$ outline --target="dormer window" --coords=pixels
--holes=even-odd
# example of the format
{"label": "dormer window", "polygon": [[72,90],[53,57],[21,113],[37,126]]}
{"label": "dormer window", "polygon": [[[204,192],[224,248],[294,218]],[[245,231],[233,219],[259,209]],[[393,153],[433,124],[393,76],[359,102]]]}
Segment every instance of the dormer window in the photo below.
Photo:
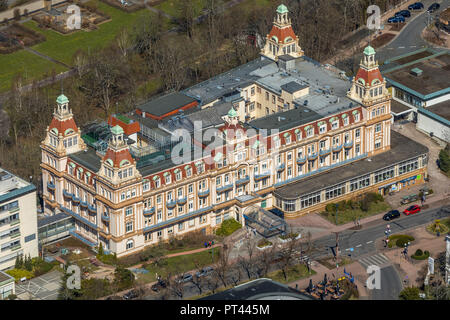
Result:
{"label": "dormer window", "polygon": [[147,180],[143,182],[143,191],[145,192],[150,190],[150,184],[148,180]]}
{"label": "dormer window", "polygon": [[339,128],[339,124],[338,120],[336,120],[332,122],[332,127],[333,131],[334,129],[338,129]]}
{"label": "dormer window", "polygon": [[313,127],[310,125],[305,128],[307,138],[313,137],[314,133]]}
{"label": "dormer window", "polygon": [[299,141],[302,139],[302,133],[300,129],[296,129],[296,140]]}
{"label": "dormer window", "polygon": [[286,133],[284,134],[285,140],[285,144],[287,145],[291,143],[291,137],[290,133]]}
{"label": "dormer window", "polygon": [[320,125],[319,129],[319,133],[322,134],[326,132],[326,128],[327,128],[325,123],[324,123]]}

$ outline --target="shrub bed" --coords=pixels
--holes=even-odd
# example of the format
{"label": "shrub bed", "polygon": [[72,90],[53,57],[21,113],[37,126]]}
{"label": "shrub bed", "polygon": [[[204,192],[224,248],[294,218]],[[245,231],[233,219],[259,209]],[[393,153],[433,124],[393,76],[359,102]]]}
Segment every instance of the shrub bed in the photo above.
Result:
{"label": "shrub bed", "polygon": [[421,249],[417,249],[419,250],[416,250],[415,254],[411,255],[411,259],[412,258],[416,260],[423,260],[428,259],[430,255],[429,251],[425,250],[423,253]]}
{"label": "shrub bed", "polygon": [[272,246],[272,242],[271,242],[266,239],[262,239],[257,243],[257,247],[260,248],[265,248],[271,246]]}
{"label": "shrub bed", "polygon": [[284,235],[280,235],[279,238],[282,240],[286,240],[297,239],[297,238],[299,235],[299,233],[292,233],[292,232]]}
{"label": "shrub bed", "polygon": [[216,231],[216,235],[223,236],[228,236],[230,235],[239,229],[243,227],[242,226],[239,222],[234,219],[228,219],[224,221],[223,221],[219,228]]}
{"label": "shrub bed", "polygon": [[403,248],[405,245],[407,243],[415,240],[414,237],[407,235],[390,235],[389,238],[388,247],[391,248],[395,245],[398,247]]}
{"label": "shrub bed", "polygon": [[33,272],[27,270],[21,269],[10,269],[12,270],[7,270],[6,273],[15,278],[15,281],[19,281],[21,278],[25,277],[26,279],[30,279],[34,277],[34,276]]}

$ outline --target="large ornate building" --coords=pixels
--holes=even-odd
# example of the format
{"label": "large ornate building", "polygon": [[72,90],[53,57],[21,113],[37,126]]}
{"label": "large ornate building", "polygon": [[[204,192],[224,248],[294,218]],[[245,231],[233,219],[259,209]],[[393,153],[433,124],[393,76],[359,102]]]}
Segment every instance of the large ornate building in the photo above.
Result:
{"label": "large ornate building", "polygon": [[334,67],[322,65],[303,55],[289,20],[287,8],[281,5],[260,58],[180,92],[147,102],[128,115],[113,115],[107,123],[91,125],[82,133],[74,122],[67,97],[60,95],[46,138],[41,145],[45,208],[47,215],[62,211],[75,218],[75,229],[71,231],[72,235],[93,246],[100,245],[120,256],[141,250],[148,245],[196,230],[210,232],[224,220],[232,217],[244,224],[251,210],[274,207],[283,210],[287,219],[322,210],[327,203],[352,198],[369,191],[384,193],[400,189],[414,183],[421,183],[427,174],[427,148],[409,139],[391,131],[390,96],[376,61],[374,48],[366,47],[359,72],[352,81]]}

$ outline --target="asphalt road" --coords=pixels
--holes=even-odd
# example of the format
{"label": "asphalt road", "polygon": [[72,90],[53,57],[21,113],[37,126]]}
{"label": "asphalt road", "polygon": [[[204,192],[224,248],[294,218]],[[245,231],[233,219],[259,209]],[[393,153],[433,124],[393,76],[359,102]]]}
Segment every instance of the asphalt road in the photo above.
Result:
{"label": "asphalt road", "polygon": [[[363,256],[376,252],[375,245],[375,241],[384,238],[384,233],[387,224],[389,224],[393,234],[424,225],[436,219],[441,219],[450,216],[450,206],[445,206],[446,210],[442,210],[443,207],[425,210],[410,216],[402,216],[395,220],[387,222],[381,221],[375,225],[359,230],[347,230],[339,234],[340,255],[351,255],[351,258],[355,260]],[[402,287],[402,284],[397,272],[394,267],[390,266],[381,269],[381,286],[382,290],[371,290],[372,298],[376,300],[397,299],[399,293]],[[315,259],[325,256],[331,256],[330,246],[335,246],[335,235],[330,235],[313,241],[313,246],[314,250],[309,257]],[[184,287],[184,298],[198,295],[199,291],[193,283],[186,283]],[[144,299],[152,300],[157,297],[154,295],[148,295]],[[246,275],[242,273],[240,281],[248,279]],[[274,265],[271,269],[277,268]],[[206,287],[204,292],[208,291]],[[353,251],[349,250],[353,247]]]}
{"label": "asphalt road", "polygon": [[438,1],[432,0],[424,0],[424,10],[415,12],[411,11],[413,16],[407,19],[408,23],[401,31],[400,35],[388,45],[382,48],[377,50],[377,58],[380,62],[393,57],[417,50],[423,47],[429,46],[429,44],[421,38],[421,34],[425,27],[426,27],[428,14],[426,12],[427,8],[434,2],[440,3],[441,6],[439,10],[431,14],[432,18],[437,15],[448,7],[450,3],[450,0],[442,0]]}
{"label": "asphalt road", "polygon": [[[360,230],[346,230],[339,234],[339,241],[340,253],[347,255],[351,254],[351,258],[356,258],[375,251],[375,241],[376,241],[384,237],[384,232],[388,223],[393,234],[422,225],[424,225],[434,220],[444,218],[450,216],[450,211],[446,212],[440,208],[435,208],[422,211],[413,215],[405,216],[403,213],[400,218],[388,222],[383,221],[379,224],[372,227],[364,228]],[[336,242],[336,238],[335,235],[329,235],[313,242],[316,252],[310,255],[313,258],[318,257],[324,254],[331,254],[329,247],[335,246]],[[352,247],[354,251],[350,251]],[[450,208],[450,206],[445,207]]]}
{"label": "asphalt road", "polygon": [[380,289],[376,289],[370,290],[370,300],[397,300],[400,292],[402,288],[401,280],[396,270],[393,266],[388,266],[380,269],[381,275]]}

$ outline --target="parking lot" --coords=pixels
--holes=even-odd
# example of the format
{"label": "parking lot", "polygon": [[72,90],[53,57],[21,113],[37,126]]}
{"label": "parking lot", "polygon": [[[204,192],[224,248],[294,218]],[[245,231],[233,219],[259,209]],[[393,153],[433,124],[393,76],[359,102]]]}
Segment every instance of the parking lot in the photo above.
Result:
{"label": "parking lot", "polygon": [[20,300],[25,300],[56,300],[58,295],[58,291],[61,286],[60,284],[62,273],[56,270],[43,275],[21,283],[16,284],[16,294]]}

